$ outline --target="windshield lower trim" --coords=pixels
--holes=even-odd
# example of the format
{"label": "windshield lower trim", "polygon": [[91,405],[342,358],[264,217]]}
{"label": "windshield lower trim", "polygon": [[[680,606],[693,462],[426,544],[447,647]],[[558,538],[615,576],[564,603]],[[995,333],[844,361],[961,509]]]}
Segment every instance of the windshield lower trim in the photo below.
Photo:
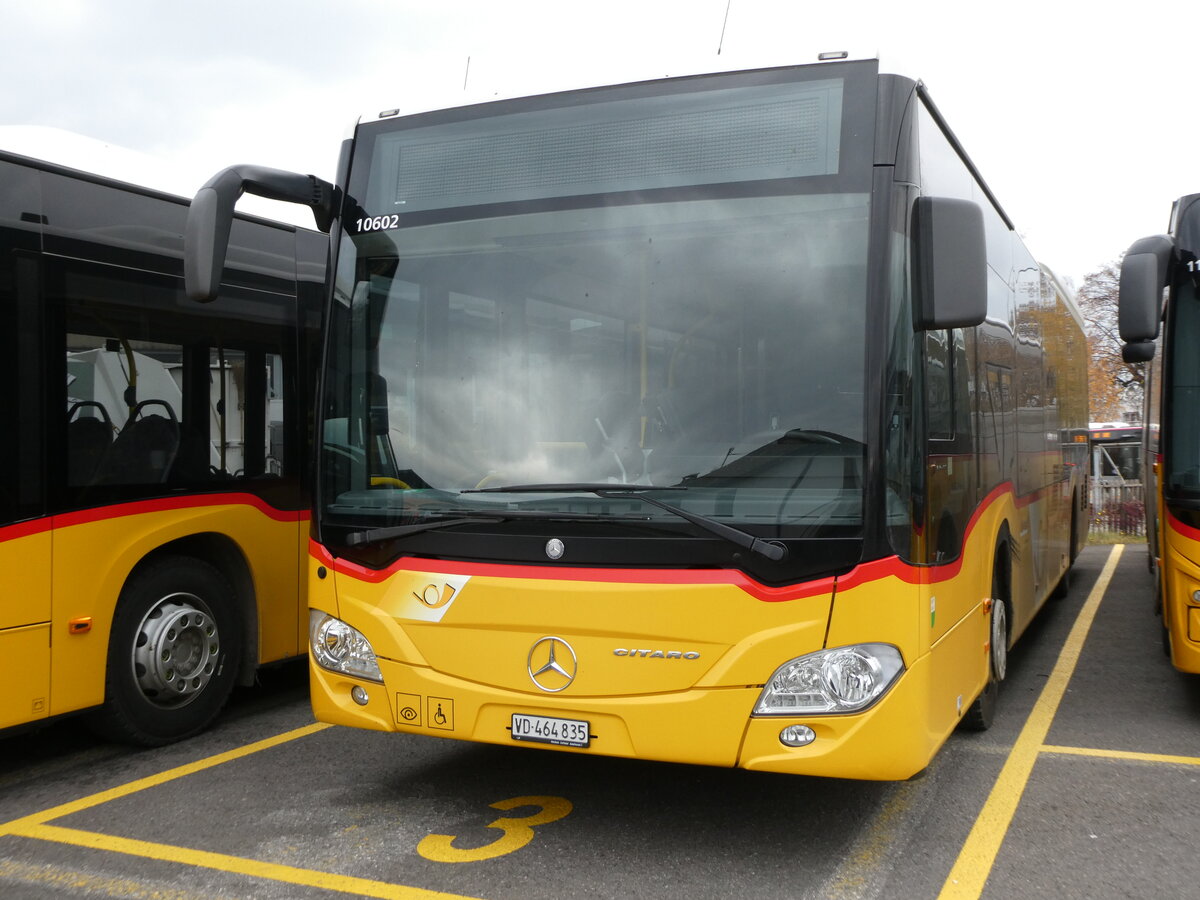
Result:
{"label": "windshield lower trim", "polygon": [[488,577],[492,578],[573,581],[592,583],[664,585],[677,586],[731,585],[764,602],[783,602],[801,600],[830,592],[843,574],[832,574],[799,582],[777,585],[761,581],[738,569],[720,568],[698,569],[545,565],[499,562],[481,562],[402,555],[383,569],[374,569],[331,554],[318,546],[320,559],[331,569],[370,583],[380,583],[402,572]]}

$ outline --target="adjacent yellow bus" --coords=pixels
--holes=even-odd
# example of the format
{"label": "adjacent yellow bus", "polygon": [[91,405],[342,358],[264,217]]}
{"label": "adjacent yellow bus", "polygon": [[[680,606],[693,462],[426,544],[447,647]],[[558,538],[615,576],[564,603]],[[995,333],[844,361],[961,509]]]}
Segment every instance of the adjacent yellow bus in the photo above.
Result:
{"label": "adjacent yellow bus", "polygon": [[1010,647],[1065,576],[1086,532],[1087,360],[1080,316],[1068,291],[1033,259],[921,85],[863,60],[641,82],[362,121],[344,147],[337,183],[265,169],[226,169],[196,195],[188,228],[189,294],[205,300],[220,268],[223,225],[243,189],[309,204],[332,233],[309,582],[312,700],[319,720],[358,727],[545,749],[851,778],[904,779],[923,769],[957,725],[989,726]]}
{"label": "adjacent yellow bus", "polygon": [[1119,290],[1120,330],[1127,362],[1149,362],[1145,386],[1144,473],[1148,546],[1156,593],[1156,608],[1162,615],[1164,647],[1177,670],[1200,674],[1200,415],[1200,359],[1195,348],[1200,327],[1200,193],[1181,197],[1173,206],[1168,233],[1139,240],[1132,245],[1123,259]]}
{"label": "adjacent yellow bus", "polygon": [[250,683],[259,665],[306,652],[307,622],[303,572],[310,520],[306,440],[327,242],[321,234],[242,217],[232,222],[232,247],[219,298],[204,307],[185,300],[181,266],[187,200],[9,153],[0,153],[0,291],[5,440],[0,443],[0,558],[6,575],[0,607],[0,730],[38,724],[81,711],[108,737],[153,745],[189,736],[212,722],[236,683]]}

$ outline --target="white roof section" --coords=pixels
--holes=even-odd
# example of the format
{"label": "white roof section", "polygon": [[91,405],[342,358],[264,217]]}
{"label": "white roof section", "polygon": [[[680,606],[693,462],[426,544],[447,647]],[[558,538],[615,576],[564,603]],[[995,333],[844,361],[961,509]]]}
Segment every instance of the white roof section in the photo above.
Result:
{"label": "white roof section", "polygon": [[183,178],[163,161],[147,154],[62,129],[44,126],[0,126],[0,149],[32,158],[188,198],[198,186],[188,183],[191,179]]}
{"label": "white roof section", "polygon": [[[217,163],[212,170],[199,173],[145,153],[66,130],[47,126],[0,126],[0,150],[174,195],[189,201],[201,186],[227,162]],[[311,229],[315,227],[312,213],[309,208],[246,194],[237,201],[237,212]]]}

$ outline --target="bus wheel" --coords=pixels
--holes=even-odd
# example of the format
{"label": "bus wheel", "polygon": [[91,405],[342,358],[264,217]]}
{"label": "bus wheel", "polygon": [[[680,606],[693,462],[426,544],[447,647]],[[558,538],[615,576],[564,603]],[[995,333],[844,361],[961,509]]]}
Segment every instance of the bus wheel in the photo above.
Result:
{"label": "bus wheel", "polygon": [[185,557],[169,557],[158,561],[132,577],[122,592],[113,622],[107,663],[105,703],[93,721],[99,732],[114,739],[152,747],[194,735],[212,722],[231,694],[240,655],[241,635],[232,586],[218,570],[201,560]]}
{"label": "bus wheel", "polygon": [[1154,600],[1157,614],[1162,618],[1160,622],[1161,628],[1160,634],[1163,654],[1169,659],[1171,658],[1171,643],[1169,625],[1166,611],[1163,605],[1163,597],[1161,580],[1156,573],[1155,582]]}
{"label": "bus wheel", "polygon": [[1001,587],[998,570],[993,580],[989,635],[989,676],[984,689],[970,707],[963,721],[968,730],[983,731],[991,727],[994,720],[999,684],[1006,677],[1008,648],[1007,607]]}
{"label": "bus wheel", "polygon": [[1072,570],[1069,566],[1063,573],[1050,595],[1050,599],[1055,600],[1063,599],[1069,595],[1071,583]]}
{"label": "bus wheel", "polygon": [[1079,519],[1078,515],[1079,505],[1079,494],[1075,492],[1072,496],[1072,507],[1070,531],[1070,537],[1069,560],[1068,569],[1074,565],[1080,551],[1078,536],[1078,529]]}

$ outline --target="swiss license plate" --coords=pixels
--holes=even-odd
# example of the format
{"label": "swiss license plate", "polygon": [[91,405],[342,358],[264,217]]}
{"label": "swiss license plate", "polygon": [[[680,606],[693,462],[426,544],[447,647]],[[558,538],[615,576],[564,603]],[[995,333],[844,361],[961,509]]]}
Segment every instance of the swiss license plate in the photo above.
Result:
{"label": "swiss license plate", "polygon": [[589,721],[520,714],[512,714],[511,735],[514,740],[538,742],[573,747],[588,747],[590,743]]}

